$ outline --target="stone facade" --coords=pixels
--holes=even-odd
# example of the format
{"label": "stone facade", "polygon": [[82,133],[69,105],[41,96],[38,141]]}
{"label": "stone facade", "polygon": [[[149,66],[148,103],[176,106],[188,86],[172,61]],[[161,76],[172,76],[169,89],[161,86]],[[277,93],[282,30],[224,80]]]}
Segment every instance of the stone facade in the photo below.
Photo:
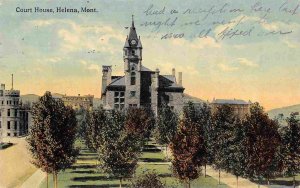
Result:
{"label": "stone facade", "polygon": [[81,108],[88,109],[86,110],[91,110],[93,107],[93,101],[94,97],[93,95],[89,95],[79,96],[81,95],[75,96],[68,96],[64,95],[62,98],[62,100],[66,106],[70,106],[74,109],[77,110]]}
{"label": "stone facade", "polygon": [[179,73],[178,82],[176,80],[174,68],[171,75],[160,75],[160,71],[157,69],[154,71],[147,68],[142,65],[142,53],[143,49],[140,37],[138,37],[133,20],[132,25],[128,36],[127,36],[123,50],[124,72],[124,76],[112,76],[112,66],[102,66],[102,84],[101,97],[105,109],[125,109],[131,107],[151,107],[156,114],[158,109],[164,102],[176,110],[181,111],[183,105],[184,89],[182,86],[182,73]]}
{"label": "stone facade", "polygon": [[20,101],[20,92],[21,91],[12,89],[10,90],[5,90],[5,85],[1,83],[0,92],[0,134],[4,137],[16,137],[24,135],[28,133],[28,129],[30,124],[30,110],[22,105]]}
{"label": "stone facade", "polygon": [[211,103],[212,110],[213,114],[217,109],[220,106],[225,104],[231,106],[233,110],[235,115],[242,119],[248,114],[250,113],[250,107],[252,103],[249,101],[247,102],[243,100],[237,99],[229,100],[231,99],[214,99]]}

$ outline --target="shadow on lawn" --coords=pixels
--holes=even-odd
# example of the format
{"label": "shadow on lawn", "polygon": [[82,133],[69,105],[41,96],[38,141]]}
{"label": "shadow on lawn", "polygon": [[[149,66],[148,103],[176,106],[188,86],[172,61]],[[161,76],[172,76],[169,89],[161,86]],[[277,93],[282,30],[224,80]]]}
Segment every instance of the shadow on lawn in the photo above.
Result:
{"label": "shadow on lawn", "polygon": [[108,181],[119,180],[116,178],[112,178],[105,176],[86,176],[84,177],[76,177],[71,179],[74,181],[82,182],[91,181]]}
{"label": "shadow on lawn", "polygon": [[139,159],[143,162],[167,162],[163,159],[153,158],[141,158]]}
{"label": "shadow on lawn", "polygon": [[81,169],[96,169],[97,167],[97,165],[75,165],[71,167],[72,170]]}
{"label": "shadow on lawn", "polygon": [[168,173],[164,173],[162,174],[158,174],[159,177],[164,178],[168,177],[172,177],[172,174]]}
{"label": "shadow on lawn", "polygon": [[[115,187],[119,187],[119,184],[105,184],[101,185],[72,185],[68,186],[71,188],[106,188]],[[129,186],[127,185],[129,184],[122,184],[122,188],[123,186],[125,187]]]}
{"label": "shadow on lawn", "polygon": [[[270,180],[270,185],[276,185],[289,186],[293,186],[293,181],[291,180]],[[257,181],[259,180],[255,180],[252,182],[254,182],[261,185],[267,185],[267,180]],[[296,181],[296,186],[299,186],[300,184],[300,182],[298,181]]]}
{"label": "shadow on lawn", "polygon": [[92,174],[96,173],[95,170],[81,170],[83,171],[77,170],[75,170],[70,173],[86,174]]}
{"label": "shadow on lawn", "polygon": [[144,147],[143,152],[148,152],[157,153],[161,152],[161,150],[156,148],[151,149],[149,148],[145,148]]}

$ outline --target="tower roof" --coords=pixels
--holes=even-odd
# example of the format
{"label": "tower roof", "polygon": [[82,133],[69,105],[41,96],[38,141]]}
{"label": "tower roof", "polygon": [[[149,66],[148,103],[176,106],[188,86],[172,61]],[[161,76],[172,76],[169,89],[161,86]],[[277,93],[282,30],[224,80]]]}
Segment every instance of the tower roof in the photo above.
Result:
{"label": "tower roof", "polygon": [[[137,48],[142,48],[142,45],[139,37],[138,37],[134,23],[133,14],[132,17],[132,24],[130,28],[129,34],[126,39],[125,43],[124,48],[128,48],[134,46],[139,47]],[[131,41],[134,40],[137,42],[135,44],[131,44]]]}
{"label": "tower roof", "polygon": [[131,40],[136,39],[134,40],[138,41],[138,37],[136,31],[136,27],[135,29],[133,16],[132,14],[132,26],[130,27],[129,40]]}

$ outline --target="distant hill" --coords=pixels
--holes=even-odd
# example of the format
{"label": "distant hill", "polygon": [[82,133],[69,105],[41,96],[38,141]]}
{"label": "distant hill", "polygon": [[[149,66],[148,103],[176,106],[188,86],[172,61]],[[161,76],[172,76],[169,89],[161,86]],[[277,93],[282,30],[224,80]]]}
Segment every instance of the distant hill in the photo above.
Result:
{"label": "distant hill", "polygon": [[184,100],[183,98],[184,102],[185,103],[186,103],[190,101],[197,104],[201,103],[205,103],[206,101],[203,100],[196,97],[194,97],[185,93],[184,94]]}
{"label": "distant hill", "polygon": [[270,118],[273,118],[279,115],[279,114],[283,114],[284,117],[287,117],[291,114],[289,113],[295,112],[299,112],[300,114],[300,104],[296,104],[298,105],[294,105],[280,108],[274,109],[271,110],[267,112]]}

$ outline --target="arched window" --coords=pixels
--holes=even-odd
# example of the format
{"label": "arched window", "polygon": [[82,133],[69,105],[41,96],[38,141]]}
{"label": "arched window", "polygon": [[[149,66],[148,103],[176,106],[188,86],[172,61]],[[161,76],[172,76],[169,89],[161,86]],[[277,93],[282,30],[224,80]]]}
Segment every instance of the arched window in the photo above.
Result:
{"label": "arched window", "polygon": [[135,72],[131,72],[131,85],[135,85],[136,83],[136,73]]}

